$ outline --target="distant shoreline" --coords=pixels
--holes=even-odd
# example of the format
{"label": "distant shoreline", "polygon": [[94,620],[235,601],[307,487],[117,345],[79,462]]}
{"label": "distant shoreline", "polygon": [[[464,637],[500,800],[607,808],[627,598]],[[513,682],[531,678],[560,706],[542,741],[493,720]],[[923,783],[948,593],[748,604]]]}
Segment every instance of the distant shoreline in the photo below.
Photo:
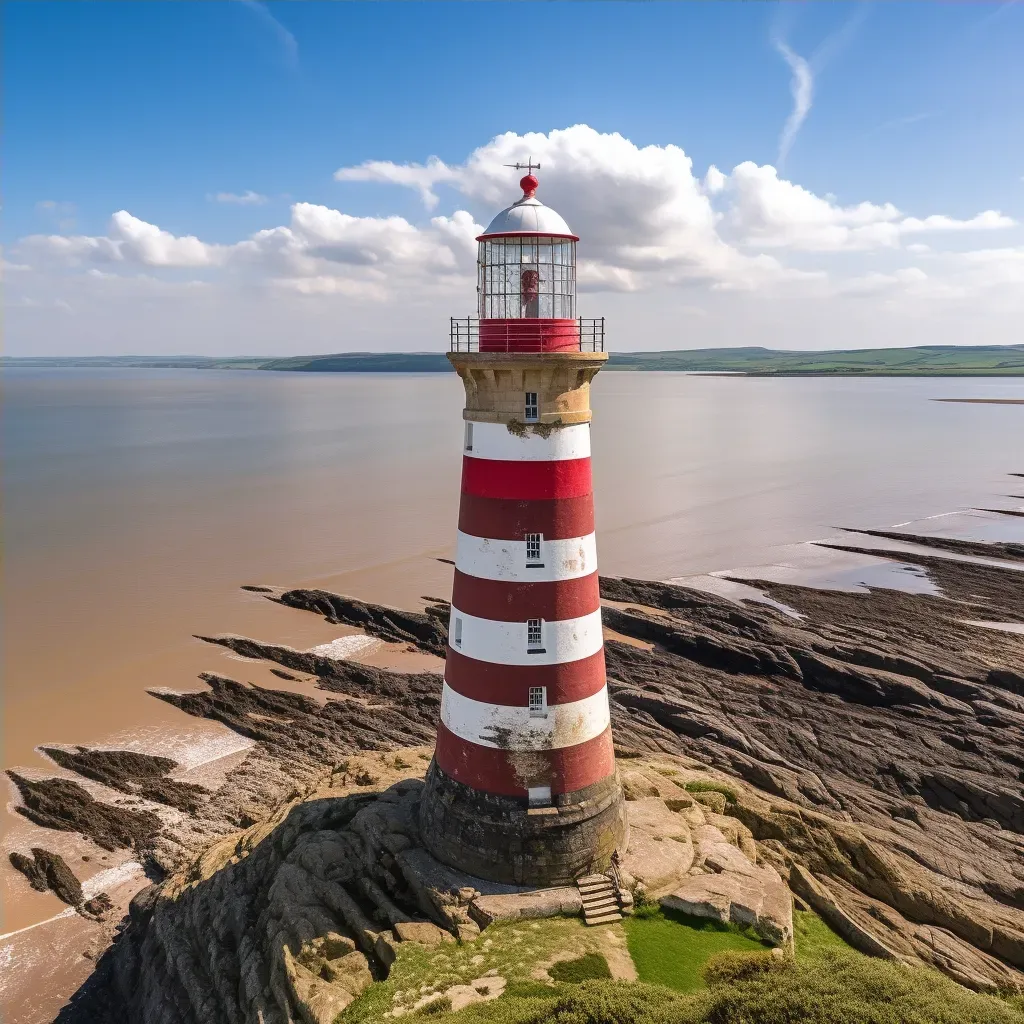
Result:
{"label": "distant shoreline", "polygon": [[[902,348],[825,351],[785,351],[754,347],[643,352],[609,352],[608,370],[685,372],[715,375],[773,377],[958,377],[963,376],[1024,377],[1024,344],[1007,346],[929,346]],[[409,373],[452,372],[444,351],[397,353],[352,352],[286,357],[239,356],[235,357],[173,356],[3,357],[0,367],[74,368],[219,369],[349,373]]]}
{"label": "distant shoreline", "polygon": [[949,403],[981,404],[1010,405],[1024,405],[1024,399],[1004,399],[982,398],[940,398],[933,401]]}

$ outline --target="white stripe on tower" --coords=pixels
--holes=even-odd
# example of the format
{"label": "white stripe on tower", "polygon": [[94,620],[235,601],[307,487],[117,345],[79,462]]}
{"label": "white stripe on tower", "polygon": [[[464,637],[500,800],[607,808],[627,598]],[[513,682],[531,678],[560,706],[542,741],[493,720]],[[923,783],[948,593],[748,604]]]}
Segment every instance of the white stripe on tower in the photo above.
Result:
{"label": "white stripe on tower", "polygon": [[458,693],[444,683],[440,717],[446,728],[461,739],[484,746],[515,751],[526,751],[572,747],[601,735],[610,725],[608,697],[606,688],[584,699],[545,708],[543,716],[531,715],[530,707],[493,704],[474,700]]}
{"label": "white stripe on tower", "polygon": [[563,426],[552,430],[546,437],[527,429],[523,434],[510,432],[506,425],[499,423],[467,421],[472,427],[472,449],[467,448],[464,454],[469,457],[502,461],[557,461],[591,457],[590,425],[586,423]]}
{"label": "white stripe on tower", "polygon": [[513,540],[476,537],[459,531],[457,539],[455,564],[457,569],[468,575],[484,579],[518,583],[552,582],[579,578],[589,575],[597,570],[596,538],[594,532],[582,537],[541,541],[541,564],[527,567],[527,547],[525,539]]}
{"label": "white stripe on tower", "polygon": [[526,621],[501,621],[474,616],[453,606],[450,614],[449,633],[453,647],[467,657],[486,662],[505,665],[547,665],[574,661],[591,656],[603,647],[603,639],[600,609],[581,617],[541,622],[541,642],[532,651],[528,646],[528,625]]}

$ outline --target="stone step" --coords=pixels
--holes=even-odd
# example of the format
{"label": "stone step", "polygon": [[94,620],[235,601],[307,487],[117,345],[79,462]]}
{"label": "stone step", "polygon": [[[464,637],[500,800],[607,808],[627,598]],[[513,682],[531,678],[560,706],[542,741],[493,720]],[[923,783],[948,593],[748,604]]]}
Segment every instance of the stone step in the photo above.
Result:
{"label": "stone step", "polygon": [[581,893],[585,893],[599,891],[614,891],[614,885],[609,881],[604,883],[597,883],[579,884],[577,887]]}
{"label": "stone step", "polygon": [[585,918],[585,924],[588,926],[595,926],[604,924],[617,922],[622,920],[622,915],[618,911],[614,911],[598,916]]}
{"label": "stone step", "polygon": [[610,884],[611,881],[607,875],[601,874],[593,874],[595,875],[584,876],[576,880],[577,886],[582,886],[597,883],[606,884]]}
{"label": "stone step", "polygon": [[612,906],[618,909],[619,905],[619,900],[615,894],[609,894],[599,898],[591,899],[584,899],[583,904],[584,911],[592,911],[597,908],[607,906]]}

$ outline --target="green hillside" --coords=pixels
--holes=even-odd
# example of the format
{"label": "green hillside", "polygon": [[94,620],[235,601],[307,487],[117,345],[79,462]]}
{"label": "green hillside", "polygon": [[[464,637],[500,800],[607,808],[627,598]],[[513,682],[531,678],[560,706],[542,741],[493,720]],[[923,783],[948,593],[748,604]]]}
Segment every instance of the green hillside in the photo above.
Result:
{"label": "green hillside", "polygon": [[802,375],[808,374],[879,375],[1024,375],[1024,345],[1009,346],[926,346],[910,348],[870,349],[813,352],[772,350],[759,347],[640,353],[611,353],[609,367],[614,369],[722,372],[741,372],[749,374]]}
{"label": "green hillside", "polygon": [[[644,352],[610,352],[608,367],[614,370],[741,373],[752,375],[943,376],[1024,376],[1024,345],[1004,346],[924,346],[908,348],[864,349],[829,351],[785,351],[755,347]],[[263,357],[135,356],[109,357],[4,358],[3,366],[49,366],[226,369],[251,369],[308,372],[447,372],[451,367],[443,351],[392,353],[354,352],[274,358]]]}

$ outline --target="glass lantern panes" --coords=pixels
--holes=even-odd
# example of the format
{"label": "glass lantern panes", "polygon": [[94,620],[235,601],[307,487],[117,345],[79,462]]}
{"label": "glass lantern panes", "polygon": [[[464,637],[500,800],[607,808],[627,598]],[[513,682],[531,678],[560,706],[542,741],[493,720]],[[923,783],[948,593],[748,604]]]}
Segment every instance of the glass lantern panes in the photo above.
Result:
{"label": "glass lantern panes", "polygon": [[481,318],[508,319],[533,318],[575,319],[575,242],[569,239],[545,236],[533,237],[508,237],[487,239],[479,243],[478,272],[479,314]]}

